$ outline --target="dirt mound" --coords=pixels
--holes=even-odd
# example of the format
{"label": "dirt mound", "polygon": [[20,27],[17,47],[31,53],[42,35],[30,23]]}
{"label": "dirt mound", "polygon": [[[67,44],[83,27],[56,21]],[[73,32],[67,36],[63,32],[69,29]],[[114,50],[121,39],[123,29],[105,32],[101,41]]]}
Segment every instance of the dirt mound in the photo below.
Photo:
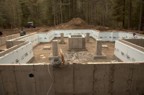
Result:
{"label": "dirt mound", "polygon": [[68,22],[60,24],[54,27],[56,28],[53,29],[81,29],[89,27],[88,26],[88,25],[85,21],[80,18],[74,18]]}
{"label": "dirt mound", "polygon": [[95,29],[101,31],[107,31],[111,29],[109,27],[99,26],[95,26]]}
{"label": "dirt mound", "polygon": [[[94,29],[102,31],[110,30],[108,29],[110,28],[106,27],[91,25],[87,24],[83,19],[79,18],[74,18],[69,21],[65,23],[62,23],[58,25],[50,27],[48,26],[39,27],[32,29],[25,29],[26,32],[48,32],[49,30],[60,29]],[[17,32],[19,31],[18,29]]]}
{"label": "dirt mound", "polygon": [[80,18],[74,18],[68,22],[67,23],[67,24],[72,25],[79,25],[77,26],[86,25],[88,24],[83,20]]}

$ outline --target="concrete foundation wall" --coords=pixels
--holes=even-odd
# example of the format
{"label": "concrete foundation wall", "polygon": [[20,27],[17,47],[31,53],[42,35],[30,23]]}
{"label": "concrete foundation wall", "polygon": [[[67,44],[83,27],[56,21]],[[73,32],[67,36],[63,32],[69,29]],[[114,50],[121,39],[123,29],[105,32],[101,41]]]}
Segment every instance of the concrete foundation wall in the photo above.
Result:
{"label": "concrete foundation wall", "polygon": [[39,44],[39,41],[38,36],[39,35],[35,34],[33,35],[32,35],[23,39],[19,40],[22,41],[24,40],[25,41],[31,42],[33,47],[34,47]]}
{"label": "concrete foundation wall", "polygon": [[7,40],[6,43],[6,48],[8,49],[16,45],[18,45],[24,42],[25,41],[15,41]]}
{"label": "concrete foundation wall", "polygon": [[51,42],[52,38],[53,40],[55,36],[55,33],[51,31],[50,32],[44,33],[39,33],[38,36],[40,44],[42,42]]}
{"label": "concrete foundation wall", "polygon": [[[51,82],[50,76],[48,72],[48,65],[34,65],[36,66],[30,65],[15,65],[11,66],[0,66],[0,72],[1,70],[0,77],[0,95],[46,95],[48,91],[52,81]],[[54,94],[50,93],[48,95],[52,95]]]}
{"label": "concrete foundation wall", "polygon": [[12,35],[7,36],[3,37],[0,37],[0,46],[6,44],[6,41],[12,39],[16,38],[20,36],[19,34],[14,34]]}
{"label": "concrete foundation wall", "polygon": [[115,53],[114,51],[115,56],[119,58],[121,60],[125,62],[140,62],[144,61],[144,48],[137,46],[127,42],[117,41],[116,40],[115,47]]}
{"label": "concrete foundation wall", "polygon": [[17,39],[12,39],[13,41],[17,40],[15,41],[24,41],[31,42],[33,47],[35,47],[38,43],[39,45],[39,41],[38,34],[36,33],[32,33],[30,34],[16,38]]}
{"label": "concrete foundation wall", "polygon": [[86,35],[86,33],[90,33],[90,35],[93,31],[94,30],[90,30],[84,29],[86,30],[79,29],[81,30],[78,29],[76,30],[54,30],[50,31],[55,33],[55,37],[60,37],[60,34],[63,33],[64,33],[64,36],[67,37],[70,35]]}
{"label": "concrete foundation wall", "polygon": [[119,33],[119,39],[126,39],[134,37],[133,36],[133,34],[132,33],[120,32]]}
{"label": "concrete foundation wall", "polygon": [[34,56],[33,53],[32,48],[33,50],[32,45],[32,43],[29,42],[23,45],[21,45],[17,47],[17,44],[15,47],[9,48],[9,50],[2,52],[1,51],[2,55],[0,58],[0,64],[4,64],[2,63],[7,64],[20,64],[29,62],[33,57]]}
{"label": "concrete foundation wall", "polygon": [[[4,45],[6,42],[6,40],[14,39],[18,37],[20,38],[18,38],[18,39],[22,38],[29,41],[36,41],[34,45],[34,46],[39,42],[49,42],[55,37],[60,37],[60,33],[64,33],[64,37],[68,37],[70,35],[86,35],[86,33],[90,33],[90,36],[94,38],[95,39],[100,39],[104,41],[114,41],[120,39],[129,39],[133,38],[133,34],[132,33],[128,33],[120,31],[114,32],[116,31],[105,32],[101,32],[97,30],[83,30],[79,29],[81,30],[52,30],[48,32],[44,33],[41,33],[35,34],[35,38],[33,35],[32,39],[28,37],[23,36],[23,37],[19,37],[19,36],[19,34],[15,34],[4,37],[1,37],[0,40],[0,45]],[[138,35],[137,33],[136,38],[139,38],[144,39],[144,36],[139,34]],[[26,36],[28,36],[27,34]]]}
{"label": "concrete foundation wall", "polygon": [[98,38],[99,39],[100,39],[104,41],[114,41],[112,39],[113,37],[112,32],[100,32]]}
{"label": "concrete foundation wall", "polygon": [[[101,32],[97,30],[83,30],[79,29],[81,30],[52,30],[48,32],[44,33],[40,33],[38,34],[39,36],[39,41],[42,42],[49,42],[55,37],[60,37],[60,34],[63,33],[64,33],[64,37],[68,37],[70,35],[86,35],[86,33],[90,33],[90,37],[93,37],[95,39],[101,39],[103,41],[115,41],[121,39],[130,39],[134,38],[133,35],[133,33],[132,32],[126,33],[128,32],[118,31],[113,31]],[[144,36],[143,35],[137,34],[135,39],[139,38],[144,39]]]}
{"label": "concrete foundation wall", "polygon": [[99,31],[92,31],[90,34],[90,36],[94,38],[94,39],[98,39],[99,35]]}
{"label": "concrete foundation wall", "polygon": [[130,64],[84,64],[86,65],[78,64],[69,65],[59,68],[52,68],[51,66],[47,65],[6,65],[0,66],[0,95],[143,95],[144,93],[144,77],[141,72],[144,72],[144,64],[132,64],[128,63]]}
{"label": "concrete foundation wall", "polygon": [[[0,53],[1,57],[0,58],[0,64],[4,63],[7,64],[9,63],[14,64],[20,64],[29,62],[34,56],[33,53],[33,47],[35,47],[39,42],[38,36],[37,33],[33,33],[25,36],[23,36],[10,40],[7,41],[6,45],[8,49],[7,50]],[[26,44],[22,44],[24,43],[26,42]]]}
{"label": "concrete foundation wall", "polygon": [[139,46],[144,47],[144,39],[127,39],[125,40]]}
{"label": "concrete foundation wall", "polygon": [[[132,33],[120,32],[122,31],[118,32],[100,32],[97,30],[52,30],[52,31],[45,33],[38,33],[40,34],[34,33],[30,34],[25,36],[23,36],[16,38],[16,37],[20,35],[18,34],[16,34],[12,36],[9,36],[5,38],[0,38],[5,40],[0,40],[1,44],[5,44],[6,40],[11,39],[13,37],[15,37],[15,39],[12,39],[12,41],[27,41],[32,43],[32,47],[36,46],[38,43],[43,42],[49,42],[55,37],[60,37],[60,34],[63,33],[64,33],[65,38],[66,37],[68,37],[68,35],[82,35],[80,34],[86,35],[86,33],[90,33],[90,36],[94,38],[95,39],[101,39],[103,41],[114,41],[116,40],[126,38],[124,39],[129,39],[133,38],[133,34]],[[124,50],[124,54],[126,52],[126,56],[123,57],[126,58],[127,56],[127,59],[121,59],[124,61],[128,61],[132,62],[139,61],[143,61],[143,53],[139,52],[139,50],[133,49],[129,49],[131,50],[125,51]],[[121,53],[118,53],[118,52],[119,51],[115,51],[116,56],[120,58],[123,56],[119,54]],[[144,39],[144,36],[142,35],[137,35],[137,39],[138,38]],[[120,45],[116,44],[117,45],[119,45],[115,47],[119,48],[118,46]],[[11,48],[11,44],[10,42],[10,46]],[[8,53],[7,56],[9,55]],[[137,55],[139,56],[134,56]],[[6,57],[5,55],[4,57]],[[127,53],[128,52],[130,53]],[[136,54],[133,54],[134,53]]]}

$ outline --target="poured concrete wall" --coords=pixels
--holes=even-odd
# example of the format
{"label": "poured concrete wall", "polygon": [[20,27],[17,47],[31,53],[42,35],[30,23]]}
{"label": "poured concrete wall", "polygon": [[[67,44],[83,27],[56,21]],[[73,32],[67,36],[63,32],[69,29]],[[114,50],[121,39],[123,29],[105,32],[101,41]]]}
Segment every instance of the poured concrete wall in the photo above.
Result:
{"label": "poured concrete wall", "polygon": [[121,32],[119,32],[119,39],[128,39],[131,38],[129,39],[133,38],[133,33]]}
{"label": "poured concrete wall", "polygon": [[[50,92],[49,94],[47,94],[47,93],[52,82],[50,78],[50,76],[48,72],[48,65],[34,65],[36,66],[30,65],[14,65],[8,66],[8,65],[6,66],[0,66],[0,95],[53,95],[55,95]],[[32,76],[33,75],[35,76]]]}
{"label": "poured concrete wall", "polygon": [[[67,37],[70,35],[85,35],[86,33],[90,33],[90,35],[93,31],[94,30],[81,29],[73,30],[75,29],[71,30],[54,30],[50,31],[55,33],[55,37],[60,37],[60,34],[63,33],[64,33],[64,36]],[[95,32],[96,32],[96,31],[95,30]]]}
{"label": "poured concrete wall", "polygon": [[[13,39],[7,41],[6,45],[8,49],[0,53],[1,57],[0,58],[0,64],[4,63],[7,64],[9,63],[14,64],[21,64],[25,63],[24,64],[28,62],[34,57],[33,52],[33,47],[35,47],[39,42],[38,36],[37,33],[31,33],[31,34],[23,36]],[[25,43],[27,44],[24,44]]]}
{"label": "poured concrete wall", "polygon": [[[60,34],[63,33],[64,33],[64,37],[68,37],[70,35],[86,35],[86,33],[90,33],[90,37],[92,37],[96,40],[97,39],[101,39],[103,41],[115,41],[121,39],[130,39],[134,38],[133,35],[133,33],[131,32],[115,31],[111,31],[101,32],[97,30],[90,30],[86,29],[84,30],[80,29],[80,30],[78,29],[76,30],[52,30],[48,32],[44,33],[40,33],[38,34],[39,38],[39,42],[49,42],[55,37],[60,37]],[[144,36],[139,34],[138,33],[136,38],[139,38],[144,39]]]}
{"label": "poured concrete wall", "polygon": [[[32,41],[37,42],[33,45],[35,46],[37,43],[41,42],[49,42],[55,37],[60,37],[60,34],[63,33],[64,33],[64,37],[68,37],[70,35],[86,35],[86,33],[90,33],[90,36],[94,38],[95,39],[100,39],[104,41],[114,41],[120,39],[129,39],[133,38],[133,33],[128,33],[120,31],[115,31],[117,32],[113,31],[101,32],[97,30],[86,30],[88,29],[83,30],[79,29],[81,30],[54,30],[44,33],[40,33],[36,34],[32,37],[28,37],[27,35],[23,37],[19,37],[19,34],[10,35],[5,37],[1,37],[0,40],[0,45],[4,45],[6,43],[6,39],[7,40],[13,39],[18,37],[21,38],[22,38],[29,41]],[[137,38],[139,38],[144,39],[144,36],[142,35],[137,34]]]}
{"label": "poured concrete wall", "polygon": [[16,38],[17,39],[12,39],[13,41],[17,40],[15,41],[24,41],[31,42],[33,47],[35,47],[38,43],[39,45],[39,41],[38,34],[36,33],[32,33],[30,34]]}
{"label": "poured concrete wall", "polygon": [[[44,64],[46,65],[10,65],[4,66],[0,65],[0,95],[143,95],[144,93],[144,77],[141,72],[144,72],[144,65],[143,63],[139,64],[132,64],[128,63],[130,64],[84,64],[86,65],[78,64],[69,65],[59,68],[53,68],[53,70],[51,66]],[[34,77],[30,77],[30,74],[34,75],[32,76]],[[48,94],[46,93],[51,92]],[[51,87],[52,89],[49,88]]]}
{"label": "poured concrete wall", "polygon": [[55,33],[51,31],[50,32],[44,33],[40,33],[38,34],[39,42],[51,42],[51,40],[55,37]]}
{"label": "poured concrete wall", "polygon": [[25,41],[15,41],[7,40],[6,43],[6,48],[8,49],[16,45],[18,45],[24,42]]}
{"label": "poured concrete wall", "polygon": [[144,39],[127,39],[125,40],[139,46],[144,47]]}
{"label": "poured concrete wall", "polygon": [[29,62],[34,56],[33,53],[32,48],[33,50],[32,45],[32,43],[28,42],[24,44],[22,42],[22,45],[17,45],[14,47],[10,48],[6,51],[0,53],[1,57],[0,55],[0,64],[4,64],[2,63],[6,64],[10,64],[8,63],[13,64],[20,64]]}
{"label": "poured concrete wall", "polygon": [[111,35],[112,37],[111,32],[101,32],[100,31],[99,36],[98,38],[104,41],[111,41],[112,39]]}
{"label": "poured concrete wall", "polygon": [[0,46],[6,44],[6,41],[12,39],[16,38],[20,36],[19,34],[14,34],[12,35],[7,36],[3,37],[0,37]]}
{"label": "poured concrete wall", "polygon": [[126,41],[116,41],[115,45],[115,49],[114,53],[116,57],[120,59],[121,61],[128,62],[143,62],[144,60],[144,48],[142,47],[140,47],[134,44],[132,44]]}

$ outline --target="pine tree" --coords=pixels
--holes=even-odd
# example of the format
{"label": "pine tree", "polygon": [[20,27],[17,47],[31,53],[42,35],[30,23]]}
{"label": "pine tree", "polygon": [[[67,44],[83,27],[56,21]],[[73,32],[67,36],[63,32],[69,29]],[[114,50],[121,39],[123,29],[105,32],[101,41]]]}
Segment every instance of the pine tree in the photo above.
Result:
{"label": "pine tree", "polygon": [[113,8],[113,16],[116,21],[121,24],[120,26],[124,27],[125,15],[125,0],[115,0]]}

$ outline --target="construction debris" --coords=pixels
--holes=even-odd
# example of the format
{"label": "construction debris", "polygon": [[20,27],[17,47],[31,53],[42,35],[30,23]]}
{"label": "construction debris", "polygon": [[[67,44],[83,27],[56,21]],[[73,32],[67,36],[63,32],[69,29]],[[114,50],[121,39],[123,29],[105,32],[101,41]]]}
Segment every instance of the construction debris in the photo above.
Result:
{"label": "construction debris", "polygon": [[82,51],[78,52],[72,51],[74,52],[65,53],[65,60],[69,61],[69,63],[86,63],[90,61],[93,61],[93,57],[94,55],[86,51]]}

